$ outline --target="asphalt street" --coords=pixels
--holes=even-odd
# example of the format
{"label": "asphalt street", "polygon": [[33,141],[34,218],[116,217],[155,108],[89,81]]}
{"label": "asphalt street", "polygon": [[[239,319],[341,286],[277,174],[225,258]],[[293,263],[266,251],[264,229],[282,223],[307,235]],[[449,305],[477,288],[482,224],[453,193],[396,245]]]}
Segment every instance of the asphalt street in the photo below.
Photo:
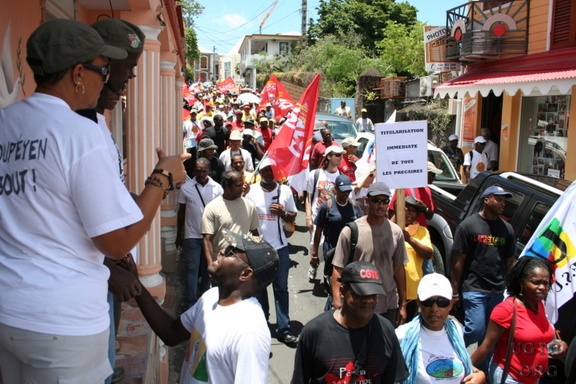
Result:
{"label": "asphalt street", "polygon": [[[309,249],[310,235],[305,226],[305,213],[299,210],[296,221],[296,232],[289,238],[291,266],[288,282],[290,301],[291,332],[295,335],[299,334],[306,323],[322,312],[326,301],[326,297],[322,284],[321,274],[323,263],[319,266],[317,279],[313,283],[309,283],[307,274],[309,267],[310,254]],[[293,369],[296,346],[289,346],[276,340],[274,331],[276,326],[272,287],[269,287],[270,313],[270,325],[272,333],[272,355],[270,362],[268,384],[285,384],[290,383]]]}

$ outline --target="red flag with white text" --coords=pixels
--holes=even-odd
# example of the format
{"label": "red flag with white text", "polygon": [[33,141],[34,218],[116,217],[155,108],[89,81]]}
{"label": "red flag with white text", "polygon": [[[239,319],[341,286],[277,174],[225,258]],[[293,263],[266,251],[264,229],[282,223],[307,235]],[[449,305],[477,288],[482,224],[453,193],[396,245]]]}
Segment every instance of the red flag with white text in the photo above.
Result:
{"label": "red flag with white text", "polygon": [[221,93],[224,93],[231,92],[232,89],[236,88],[236,85],[232,77],[229,77],[215,85]]}
{"label": "red flag with white text", "polygon": [[274,117],[277,122],[295,107],[295,103],[293,99],[281,82],[277,79],[276,75],[272,75],[263,88],[261,92],[261,99],[258,110],[264,109],[267,103],[271,103],[274,109]]}
{"label": "red flag with white text", "polygon": [[182,96],[190,106],[194,105],[194,104],[197,100],[195,96],[190,92],[187,84],[183,84],[182,91]]}
{"label": "red flag with white text", "polygon": [[319,89],[320,75],[317,74],[307,88],[299,101],[288,116],[277,135],[268,149],[267,154],[272,161],[272,165],[275,177],[278,180],[282,178],[297,174],[308,167],[311,149],[312,137],[315,123],[315,119]]}

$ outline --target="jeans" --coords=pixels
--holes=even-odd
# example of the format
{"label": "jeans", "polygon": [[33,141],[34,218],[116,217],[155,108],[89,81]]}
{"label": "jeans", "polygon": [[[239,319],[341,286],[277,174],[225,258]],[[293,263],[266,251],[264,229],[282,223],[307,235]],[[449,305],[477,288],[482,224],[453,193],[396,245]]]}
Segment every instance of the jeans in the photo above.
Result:
{"label": "jeans", "polygon": [[[462,293],[462,302],[464,313],[464,339],[466,347],[475,343],[481,344],[485,336],[487,327],[493,308],[503,300],[503,293],[491,293],[467,291]],[[485,360],[476,366],[484,372],[488,372],[488,365],[491,355]]]}
{"label": "jeans", "polygon": [[466,346],[468,346],[476,342],[480,344],[485,336],[487,325],[489,321],[491,312],[496,305],[503,301],[503,293],[490,293],[466,291],[468,292],[462,292],[462,301],[465,318],[464,321],[464,338]]}
{"label": "jeans", "polygon": [[[182,247],[182,255],[186,264],[186,281],[187,303],[189,307],[190,307],[196,303],[198,296],[198,289],[202,295],[209,287],[209,279],[207,269],[207,264],[204,255],[202,239],[189,238],[183,240]],[[200,285],[199,284],[199,277],[201,278]]]}
{"label": "jeans", "polygon": [[[490,379],[490,382],[496,384],[500,384],[503,372],[503,370],[496,362],[492,361],[490,365],[489,375],[486,376]],[[520,384],[523,382],[517,380],[508,373],[508,374],[505,381],[506,384]],[[540,381],[538,380],[536,383],[536,384]]]}
{"label": "jeans", "polygon": [[[279,258],[279,268],[278,273],[272,284],[274,295],[275,306],[277,321],[277,326],[276,333],[281,334],[290,331],[289,304],[288,280],[290,265],[290,258],[288,245],[277,250]],[[267,319],[269,318],[269,311],[268,294],[266,289],[263,289],[259,294],[257,298],[261,305]]]}

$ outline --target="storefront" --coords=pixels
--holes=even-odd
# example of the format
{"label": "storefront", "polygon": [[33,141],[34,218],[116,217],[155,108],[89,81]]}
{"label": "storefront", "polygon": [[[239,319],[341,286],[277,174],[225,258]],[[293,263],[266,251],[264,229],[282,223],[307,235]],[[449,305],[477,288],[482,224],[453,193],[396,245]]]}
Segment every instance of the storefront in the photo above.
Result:
{"label": "storefront", "polygon": [[[466,73],[438,86],[435,91],[435,95],[443,97],[447,95],[469,101],[462,104],[468,114],[477,117],[471,122],[463,118],[463,122],[467,121],[467,125],[459,128],[463,150],[470,146],[467,141],[479,133],[481,126],[481,118],[482,104],[488,102],[488,95],[502,96],[501,121],[499,129],[500,147],[500,171],[514,171],[525,173],[543,175],[571,180],[576,179],[576,170],[565,167],[567,163],[574,163],[576,156],[576,128],[570,128],[575,122],[570,120],[570,111],[576,111],[576,100],[572,95],[576,90],[576,48],[569,48],[513,58],[469,65]],[[471,105],[476,110],[473,115],[469,110]]]}

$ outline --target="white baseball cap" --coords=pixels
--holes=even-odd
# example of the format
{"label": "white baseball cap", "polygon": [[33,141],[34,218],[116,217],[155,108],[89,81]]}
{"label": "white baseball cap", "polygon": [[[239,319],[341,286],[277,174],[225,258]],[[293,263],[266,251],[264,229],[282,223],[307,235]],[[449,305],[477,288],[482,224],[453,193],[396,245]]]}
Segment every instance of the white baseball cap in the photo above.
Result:
{"label": "white baseball cap", "polygon": [[431,273],[423,276],[419,283],[417,292],[419,301],[423,301],[435,296],[439,296],[451,300],[453,293],[452,287],[449,280],[443,275],[438,273]]}

